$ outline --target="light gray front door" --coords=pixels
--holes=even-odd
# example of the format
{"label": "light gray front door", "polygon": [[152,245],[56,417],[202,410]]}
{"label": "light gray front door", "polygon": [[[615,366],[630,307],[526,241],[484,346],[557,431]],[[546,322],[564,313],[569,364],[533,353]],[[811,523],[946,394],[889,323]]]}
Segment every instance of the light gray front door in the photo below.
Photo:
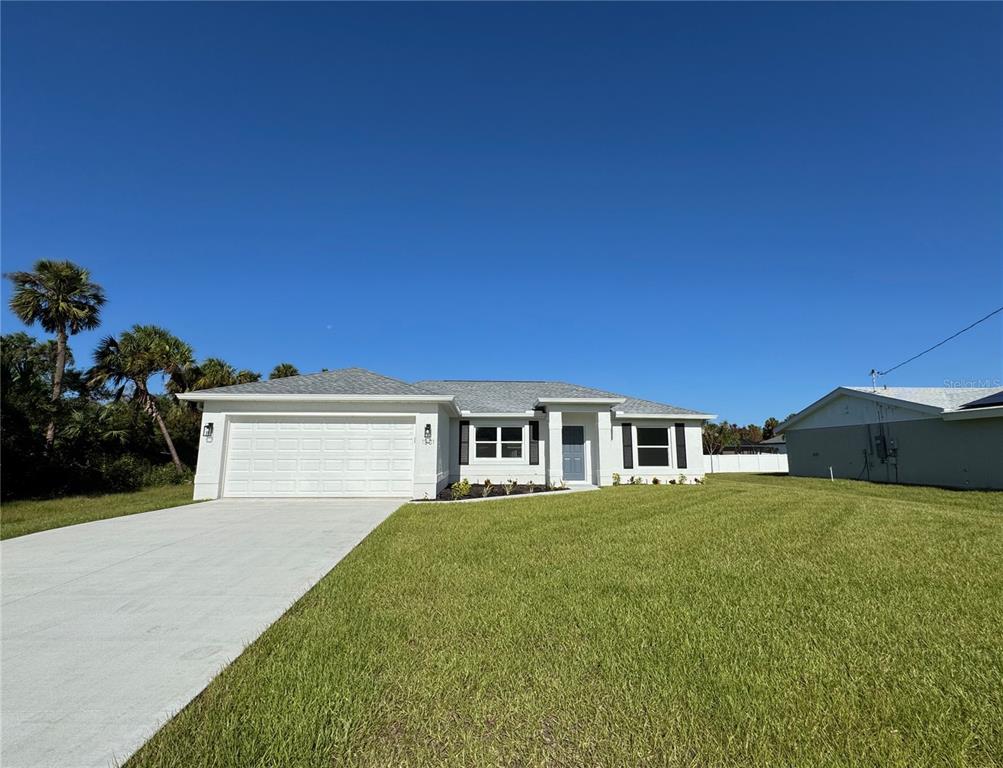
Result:
{"label": "light gray front door", "polygon": [[584,426],[562,426],[563,478],[567,481],[585,481],[585,455]]}

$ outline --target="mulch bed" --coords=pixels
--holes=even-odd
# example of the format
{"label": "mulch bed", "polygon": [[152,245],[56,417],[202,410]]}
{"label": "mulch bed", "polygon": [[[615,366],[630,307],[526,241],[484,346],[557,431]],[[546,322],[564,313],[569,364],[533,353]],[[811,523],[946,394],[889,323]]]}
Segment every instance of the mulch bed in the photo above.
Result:
{"label": "mulch bed", "polygon": [[[486,497],[503,497],[509,495],[513,496],[534,493],[539,493],[560,490],[567,490],[567,488],[549,488],[543,485],[516,485],[510,494],[506,494],[503,485],[493,485]],[[433,499],[422,499],[418,501],[454,501],[452,494],[452,483],[445,488]],[[470,494],[460,498],[466,499],[475,498],[484,498],[484,484],[471,484]]]}

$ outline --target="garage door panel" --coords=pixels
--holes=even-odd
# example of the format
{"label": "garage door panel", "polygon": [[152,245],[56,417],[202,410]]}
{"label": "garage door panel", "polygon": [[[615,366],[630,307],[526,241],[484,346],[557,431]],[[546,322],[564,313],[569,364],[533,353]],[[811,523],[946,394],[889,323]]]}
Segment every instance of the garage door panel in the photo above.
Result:
{"label": "garage door panel", "polygon": [[258,421],[236,420],[230,424],[224,482],[224,496],[407,496],[411,494],[413,479],[414,424],[403,421],[353,419],[349,417],[334,417],[329,419],[313,419],[296,422],[277,418]]}

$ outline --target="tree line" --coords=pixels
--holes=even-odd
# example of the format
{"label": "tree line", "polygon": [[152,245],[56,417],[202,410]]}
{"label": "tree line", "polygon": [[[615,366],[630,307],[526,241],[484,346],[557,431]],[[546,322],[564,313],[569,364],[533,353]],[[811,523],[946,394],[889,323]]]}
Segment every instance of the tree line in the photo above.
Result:
{"label": "tree line", "polygon": [[[79,332],[98,329],[107,299],[103,288],[92,280],[88,270],[69,261],[39,260],[31,270],[6,274],[13,286],[10,308],[27,327],[38,326],[52,338],[39,340],[22,331],[0,336],[0,442],[3,498],[61,495],[67,493],[129,490],[148,484],[187,481],[197,457],[200,416],[196,406],[176,399],[178,393],[261,380],[261,373],[238,369],[222,359],[210,357],[198,362],[190,345],[160,326],[139,324],[100,341],[87,368],[78,367],[68,341]],[[279,363],[268,378],[292,377],[300,372],[290,363]],[[150,382],[159,375],[165,380],[164,393],[153,392]]]}
{"label": "tree line", "polygon": [[[781,422],[774,417],[768,417],[762,425],[750,424],[743,426],[731,423],[726,420],[716,423],[705,423],[703,431],[703,446],[705,454],[721,454],[725,448],[731,448],[743,445],[755,444],[771,438],[775,435],[775,431]],[[795,414],[789,414],[788,419]]]}

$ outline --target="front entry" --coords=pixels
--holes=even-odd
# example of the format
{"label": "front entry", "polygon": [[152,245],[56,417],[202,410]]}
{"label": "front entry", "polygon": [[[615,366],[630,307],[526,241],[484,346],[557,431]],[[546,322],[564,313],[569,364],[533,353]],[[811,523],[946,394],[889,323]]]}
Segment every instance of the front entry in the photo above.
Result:
{"label": "front entry", "polygon": [[582,481],[586,480],[584,426],[562,426],[563,478],[566,481]]}

